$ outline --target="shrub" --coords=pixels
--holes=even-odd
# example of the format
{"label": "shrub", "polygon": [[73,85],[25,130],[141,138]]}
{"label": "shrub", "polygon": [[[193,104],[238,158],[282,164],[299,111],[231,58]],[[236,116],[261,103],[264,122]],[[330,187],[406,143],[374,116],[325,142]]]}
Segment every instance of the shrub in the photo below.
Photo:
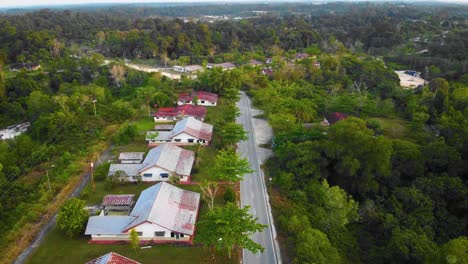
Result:
{"label": "shrub", "polygon": [[224,198],[225,202],[235,202],[236,198],[236,194],[235,193],[231,188],[227,188],[224,194]]}

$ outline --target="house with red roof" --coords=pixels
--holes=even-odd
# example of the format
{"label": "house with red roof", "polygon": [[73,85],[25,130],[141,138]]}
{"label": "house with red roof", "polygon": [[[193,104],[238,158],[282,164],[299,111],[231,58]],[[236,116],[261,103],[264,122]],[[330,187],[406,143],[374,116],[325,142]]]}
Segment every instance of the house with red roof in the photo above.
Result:
{"label": "house with red roof", "polygon": [[217,94],[204,91],[196,91],[198,92],[186,93],[180,93],[178,97],[178,102],[177,100],[178,105],[184,105],[188,104],[192,105],[209,106],[217,106],[218,96]]}
{"label": "house with red roof", "polygon": [[324,121],[327,120],[329,124],[333,125],[335,123],[339,121],[347,118],[348,116],[347,114],[339,112],[331,112],[333,113],[328,114],[324,120]]}
{"label": "house with red roof", "polygon": [[144,190],[140,195],[134,207],[129,215],[107,215],[91,216],[88,221],[85,234],[91,237],[89,243],[102,244],[110,244],[126,242],[130,240],[129,235],[132,229],[137,232],[140,242],[147,243],[183,243],[192,244],[195,233],[195,227],[198,216],[200,201],[200,193],[185,190],[165,182],[161,182]]}
{"label": "house with red roof", "polygon": [[113,252],[111,252],[107,254],[99,257],[86,263],[87,264],[142,264],[138,262],[118,254]]}
{"label": "house with red roof", "polygon": [[153,115],[155,122],[168,122],[177,121],[182,119],[186,117],[192,117],[203,122],[206,114],[206,108],[202,106],[198,105],[184,104],[186,105],[180,105],[176,107],[168,108],[159,108]]}

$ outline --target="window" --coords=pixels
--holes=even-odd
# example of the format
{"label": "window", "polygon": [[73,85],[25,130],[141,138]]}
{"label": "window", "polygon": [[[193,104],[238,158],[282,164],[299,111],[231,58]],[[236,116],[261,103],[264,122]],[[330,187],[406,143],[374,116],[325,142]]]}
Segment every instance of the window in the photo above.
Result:
{"label": "window", "polygon": [[189,144],[190,143],[193,143],[194,141],[194,139],[188,139]]}
{"label": "window", "polygon": [[173,232],[171,232],[171,237],[174,238],[175,237],[175,233]]}
{"label": "window", "polygon": [[143,236],[143,232],[137,232],[138,237],[139,236]]}
{"label": "window", "polygon": [[167,173],[160,173],[160,177],[164,178],[168,178],[169,176],[169,174]]}
{"label": "window", "polygon": [[184,234],[181,233],[180,236],[182,239],[184,236]]}
{"label": "window", "polygon": [[175,142],[181,142],[181,139],[174,139]]}
{"label": "window", "polygon": [[206,102],[203,100],[200,102],[203,104]]}
{"label": "window", "polygon": [[143,176],[146,177],[152,177],[153,176],[152,173],[144,173]]}
{"label": "window", "polygon": [[156,237],[164,237],[165,235],[165,231],[156,231],[155,234]]}

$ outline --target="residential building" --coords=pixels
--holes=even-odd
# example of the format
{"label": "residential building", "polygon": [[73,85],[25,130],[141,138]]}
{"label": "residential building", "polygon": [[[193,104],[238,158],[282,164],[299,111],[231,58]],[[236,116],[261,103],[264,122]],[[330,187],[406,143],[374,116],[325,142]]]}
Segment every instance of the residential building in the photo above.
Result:
{"label": "residential building", "polygon": [[183,243],[192,244],[195,233],[195,227],[198,215],[200,200],[200,194],[195,192],[184,190],[165,182],[161,182],[146,189],[142,192],[130,214],[129,215],[95,216],[90,217],[86,228],[85,235],[91,235],[90,243],[96,243],[105,244],[127,242],[129,241],[129,235],[132,229],[136,231],[139,237],[140,242],[147,243]]}
{"label": "residential building", "polygon": [[[218,96],[217,94],[204,91],[196,91],[198,92],[186,93],[180,93],[178,96],[178,102],[177,100],[178,105],[182,105],[189,104],[193,105],[194,104],[202,106],[217,106]],[[195,99],[197,99],[196,101],[195,103]]]}
{"label": "residential building", "polygon": [[102,206],[102,210],[104,213],[104,215],[106,215],[111,211],[126,211],[130,212],[130,210],[132,207],[134,203],[134,195],[132,194],[124,194],[120,195],[106,195],[103,199]]}
{"label": "residential building", "polygon": [[195,65],[179,66],[177,65],[173,67],[173,70],[177,72],[185,73],[190,74],[194,74],[200,71],[203,71],[203,67],[199,65]]}
{"label": "residential building", "polygon": [[230,62],[226,62],[222,63],[209,63],[207,64],[207,68],[210,69],[218,67],[222,68],[223,71],[230,70],[236,68],[236,65]]}
{"label": "residential building", "polygon": [[138,262],[118,254],[113,252],[111,252],[107,254],[95,259],[88,262],[85,264],[142,264]]}
{"label": "residential building", "polygon": [[0,129],[0,140],[11,139],[16,137],[23,133],[25,133],[30,126],[30,123],[28,122],[24,122],[26,123],[22,123],[14,125],[9,126],[2,129]]}
{"label": "residential building", "polygon": [[168,122],[177,121],[182,119],[186,117],[193,117],[198,120],[203,121],[205,117],[206,113],[206,108],[199,105],[195,105],[187,104],[185,105],[181,105],[176,107],[168,108],[159,108],[153,115],[155,122]]}
{"label": "residential building", "polygon": [[10,65],[9,70],[13,72],[14,71],[19,71],[24,69],[30,71],[34,71],[39,69],[40,67],[41,69],[41,65],[37,63],[17,63]]}
{"label": "residential building", "polygon": [[212,136],[213,126],[209,124],[204,123],[192,117],[187,117],[177,122],[172,131],[148,131],[146,137],[149,146],[154,146],[165,143],[172,143],[178,145],[192,145],[196,144],[209,145]]}
{"label": "residential building", "polygon": [[141,181],[144,182],[167,181],[173,176],[178,177],[182,183],[190,181],[190,175],[194,161],[195,156],[193,151],[183,149],[173,144],[168,144],[164,143],[157,147],[151,149],[146,156],[144,160],[141,164],[111,164],[108,173],[109,176],[118,176],[121,180],[131,182]]}
{"label": "residential building", "polygon": [[254,66],[254,67],[263,65],[263,63],[257,60],[250,60],[248,63],[249,65]]}

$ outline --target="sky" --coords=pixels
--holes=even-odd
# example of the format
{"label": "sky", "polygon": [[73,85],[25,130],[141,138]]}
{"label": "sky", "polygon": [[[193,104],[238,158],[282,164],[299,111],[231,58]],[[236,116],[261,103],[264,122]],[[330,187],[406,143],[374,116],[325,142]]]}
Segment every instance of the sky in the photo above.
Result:
{"label": "sky", "polygon": [[[193,1],[185,0],[0,0],[0,7],[24,7],[42,5],[56,5],[75,4],[104,3],[141,3],[164,2],[225,2],[233,2],[228,0],[197,0]],[[443,2],[463,2],[468,3],[468,0],[437,0]],[[278,0],[268,0],[266,1],[260,1],[263,2],[278,2]],[[238,0],[235,2],[243,2]],[[281,0],[284,2],[286,0]],[[315,1],[321,1],[317,0]]]}

